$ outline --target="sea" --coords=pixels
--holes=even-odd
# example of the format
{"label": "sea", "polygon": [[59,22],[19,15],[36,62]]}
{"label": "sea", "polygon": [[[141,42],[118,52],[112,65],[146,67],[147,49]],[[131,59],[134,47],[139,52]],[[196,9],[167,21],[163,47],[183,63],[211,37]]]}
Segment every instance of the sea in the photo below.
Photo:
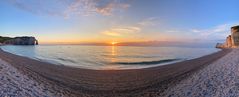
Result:
{"label": "sea", "polygon": [[182,47],[146,47],[140,46],[142,47],[136,46],[97,46],[75,45],[43,45],[29,46],[25,46],[5,45],[0,48],[7,52],[21,56],[27,57],[32,59],[51,63],[57,65],[62,65],[77,68],[91,69],[98,70],[113,70],[132,69],[136,69],[153,67],[157,66],[168,65],[172,63],[193,59],[201,57],[210,54],[220,51],[219,49],[213,48],[204,48]]}

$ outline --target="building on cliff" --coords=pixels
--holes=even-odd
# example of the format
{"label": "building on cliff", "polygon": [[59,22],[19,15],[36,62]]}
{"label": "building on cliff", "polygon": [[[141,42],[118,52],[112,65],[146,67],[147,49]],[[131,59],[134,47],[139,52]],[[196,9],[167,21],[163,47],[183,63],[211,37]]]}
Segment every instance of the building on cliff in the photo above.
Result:
{"label": "building on cliff", "polygon": [[29,37],[23,36],[25,37],[17,37],[4,41],[3,44],[19,45],[38,45],[38,42],[35,37]]}
{"label": "building on cliff", "polygon": [[217,43],[216,48],[235,48],[239,47],[239,25],[237,26],[231,27],[231,35],[230,35],[226,38],[226,42],[224,43]]}

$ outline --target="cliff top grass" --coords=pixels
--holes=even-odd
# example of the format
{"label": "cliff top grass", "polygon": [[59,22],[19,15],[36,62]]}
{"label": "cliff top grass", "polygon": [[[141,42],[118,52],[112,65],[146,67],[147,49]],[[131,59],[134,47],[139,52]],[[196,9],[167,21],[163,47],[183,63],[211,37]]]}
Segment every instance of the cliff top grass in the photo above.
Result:
{"label": "cliff top grass", "polygon": [[239,25],[231,27],[233,29],[239,29]]}
{"label": "cliff top grass", "polygon": [[10,37],[6,37],[0,36],[0,43],[2,43],[8,40],[14,39]]}

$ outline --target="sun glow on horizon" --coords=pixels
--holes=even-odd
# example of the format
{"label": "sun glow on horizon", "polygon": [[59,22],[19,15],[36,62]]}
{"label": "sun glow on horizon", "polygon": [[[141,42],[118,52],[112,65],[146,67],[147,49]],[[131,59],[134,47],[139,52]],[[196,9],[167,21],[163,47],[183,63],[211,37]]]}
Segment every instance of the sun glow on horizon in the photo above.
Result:
{"label": "sun glow on horizon", "polygon": [[111,42],[112,45],[115,45],[119,42],[112,41],[114,42]]}

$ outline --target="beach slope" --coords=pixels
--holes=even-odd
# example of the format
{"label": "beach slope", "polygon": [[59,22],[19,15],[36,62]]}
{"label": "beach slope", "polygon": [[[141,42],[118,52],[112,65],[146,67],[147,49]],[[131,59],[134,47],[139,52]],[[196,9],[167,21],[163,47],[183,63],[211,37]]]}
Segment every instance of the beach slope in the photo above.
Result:
{"label": "beach slope", "polygon": [[[208,65],[216,64],[220,63],[222,57],[231,56],[230,50],[225,49],[216,53],[212,54],[199,58],[176,63],[168,65],[142,69],[120,70],[92,70],[86,69],[74,68],[47,63],[34,60],[28,58],[15,55],[0,50],[0,58],[8,65],[12,68],[16,68],[17,72],[18,72],[39,84],[35,86],[42,85],[42,87],[48,89],[44,91],[52,91],[47,94],[69,96],[124,96],[162,96],[169,95],[175,91],[180,91],[173,87],[176,85],[182,85],[177,83],[183,82],[184,80],[194,76],[195,72],[199,72],[203,67],[208,68]],[[25,87],[23,86],[15,85],[15,87]],[[226,55],[229,53],[230,55]]]}
{"label": "beach slope", "polygon": [[220,59],[194,73],[189,77],[184,79],[177,84],[173,87],[169,88],[165,91],[163,95],[169,97],[167,96],[176,97],[187,97],[185,96],[192,97],[239,97],[239,49],[238,49],[231,50],[233,51]]}

